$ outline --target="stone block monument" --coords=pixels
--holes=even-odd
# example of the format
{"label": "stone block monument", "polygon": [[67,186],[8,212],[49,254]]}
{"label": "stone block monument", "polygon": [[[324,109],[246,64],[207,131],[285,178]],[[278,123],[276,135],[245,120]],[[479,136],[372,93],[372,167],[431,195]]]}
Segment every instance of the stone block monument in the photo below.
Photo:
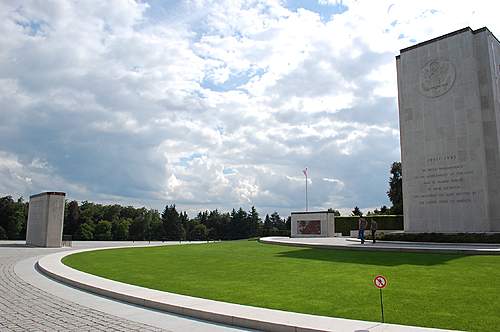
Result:
{"label": "stone block monument", "polygon": [[334,219],[334,212],[291,212],[291,237],[333,237],[335,232]]}
{"label": "stone block monument", "polygon": [[404,215],[404,227],[406,232],[436,232],[447,233],[470,232],[500,232],[500,43],[486,27],[474,31],[468,27],[440,37],[403,49],[396,58],[398,87],[403,183]]}
{"label": "stone block monument", "polygon": [[26,244],[41,247],[62,247],[62,237],[64,216],[65,200],[65,193],[59,192],[46,192],[30,196],[29,205]]}

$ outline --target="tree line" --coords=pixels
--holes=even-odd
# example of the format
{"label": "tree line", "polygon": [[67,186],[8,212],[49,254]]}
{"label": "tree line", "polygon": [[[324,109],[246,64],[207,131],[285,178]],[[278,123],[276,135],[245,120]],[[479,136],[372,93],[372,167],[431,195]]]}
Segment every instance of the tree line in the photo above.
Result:
{"label": "tree line", "polygon": [[[286,235],[290,229],[290,220],[283,219],[276,211],[262,220],[254,206],[248,212],[241,208],[223,213],[216,210],[199,212],[196,217],[190,219],[186,212],[178,211],[175,205],[166,205],[162,213],[154,209],[136,208],[132,206],[110,205],[104,205],[85,201],[80,204],[76,201],[66,202],[63,231],[64,235],[71,235],[73,240],[114,240],[121,241],[125,240],[146,241],[151,240],[188,241],[211,240],[230,240],[273,235]],[[0,197],[0,239],[25,239],[28,213],[28,203],[24,201],[22,197],[16,201],[10,196]]]}
{"label": "tree line", "polygon": [[15,201],[13,200],[11,196],[0,197],[0,240],[5,239],[25,239],[28,211],[28,203],[24,201],[22,197]]}
{"label": "tree line", "polygon": [[[179,212],[174,205],[167,205],[161,214],[157,210],[117,205],[103,205],[84,201],[79,205],[77,201],[66,202],[63,233],[70,236],[76,240],[214,240],[224,240],[241,239],[259,236],[288,235],[290,230],[290,217],[286,219],[281,218],[277,212],[267,216],[262,221],[254,206],[248,212],[240,208],[229,213],[223,213],[216,210],[199,212],[195,218],[189,218],[186,212]],[[0,239],[24,239],[26,235],[26,228],[28,213],[28,203],[21,198],[15,200],[10,196],[0,197]],[[392,204],[390,208],[383,206],[367,213],[377,215],[384,214],[403,215],[402,171],[401,162],[393,162],[390,171],[388,196]],[[350,214],[362,216],[362,212],[357,205]],[[340,216],[339,210],[328,209],[328,211]]]}

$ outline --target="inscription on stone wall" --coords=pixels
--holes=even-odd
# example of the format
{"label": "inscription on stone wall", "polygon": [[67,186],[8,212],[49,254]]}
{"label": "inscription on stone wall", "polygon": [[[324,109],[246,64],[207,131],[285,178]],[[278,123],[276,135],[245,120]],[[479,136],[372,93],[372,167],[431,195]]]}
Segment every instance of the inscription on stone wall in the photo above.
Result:
{"label": "inscription on stone wall", "polygon": [[[469,189],[474,174],[474,170],[468,167],[464,164],[458,164],[446,166],[440,165],[433,166],[431,161],[428,166],[420,169],[414,177],[414,183],[419,189],[419,193],[413,195],[413,199],[420,205],[428,205],[458,203],[470,203],[477,200],[478,192]],[[453,158],[452,155],[447,158]]]}
{"label": "inscription on stone wall", "polygon": [[300,220],[298,221],[297,222],[297,233],[299,234],[320,235],[321,233],[321,221],[319,220],[309,220],[303,221],[305,220]]}
{"label": "inscription on stone wall", "polygon": [[451,89],[455,80],[455,70],[454,66],[450,61],[434,59],[428,62],[420,71],[420,92],[427,97],[434,98],[443,95]]}

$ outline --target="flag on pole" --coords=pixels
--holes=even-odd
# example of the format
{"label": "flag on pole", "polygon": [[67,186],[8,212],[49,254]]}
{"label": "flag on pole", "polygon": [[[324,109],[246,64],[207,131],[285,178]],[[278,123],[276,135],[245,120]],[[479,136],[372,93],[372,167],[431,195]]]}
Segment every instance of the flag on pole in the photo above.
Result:
{"label": "flag on pole", "polygon": [[306,208],[306,213],[308,210],[308,198],[307,187],[308,177],[308,173],[307,173],[308,171],[307,166],[303,171],[303,172],[305,176],[305,192]]}

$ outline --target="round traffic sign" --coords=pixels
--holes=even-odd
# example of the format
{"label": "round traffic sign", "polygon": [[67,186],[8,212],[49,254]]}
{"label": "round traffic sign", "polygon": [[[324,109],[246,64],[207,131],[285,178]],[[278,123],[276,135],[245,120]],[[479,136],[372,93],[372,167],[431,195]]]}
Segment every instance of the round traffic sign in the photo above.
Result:
{"label": "round traffic sign", "polygon": [[385,288],[387,284],[387,281],[385,277],[381,275],[379,275],[375,277],[373,281],[375,286],[380,289]]}

